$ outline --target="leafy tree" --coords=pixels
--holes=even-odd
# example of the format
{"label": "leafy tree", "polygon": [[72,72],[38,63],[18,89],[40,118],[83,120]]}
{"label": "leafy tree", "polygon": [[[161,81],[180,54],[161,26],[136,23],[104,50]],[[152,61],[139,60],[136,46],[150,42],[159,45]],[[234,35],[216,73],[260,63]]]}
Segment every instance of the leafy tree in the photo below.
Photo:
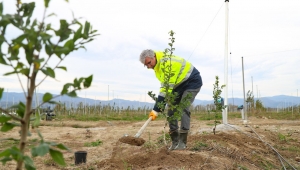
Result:
{"label": "leafy tree", "polygon": [[[16,0],[16,13],[12,14],[3,14],[3,2],[0,2],[0,64],[11,68],[11,71],[4,74],[4,76],[16,75],[19,81],[27,102],[22,102],[7,109],[0,108],[0,111],[6,114],[0,116],[1,132],[7,132],[11,130],[15,127],[20,127],[20,134],[19,145],[5,149],[0,152],[0,160],[4,164],[9,161],[16,161],[18,170],[23,169],[24,163],[26,169],[35,169],[34,163],[32,157],[43,156],[49,153],[54,161],[61,165],[65,165],[65,161],[60,150],[70,150],[62,144],[44,141],[42,134],[38,133],[40,138],[40,143],[31,149],[31,157],[26,155],[25,151],[27,144],[27,138],[30,133],[30,127],[37,128],[40,123],[40,114],[33,115],[32,101],[35,89],[48,77],[55,79],[57,70],[63,70],[67,71],[67,67],[59,64],[72,52],[81,48],[85,49],[85,44],[93,40],[96,35],[97,30],[93,30],[89,22],[82,23],[75,18],[70,22],[64,19],[59,20],[60,25],[58,29],[53,28],[51,23],[46,23],[46,18],[53,16],[51,13],[49,16],[47,10],[49,6],[50,0],[44,0],[44,10],[43,17],[41,21],[33,18],[32,15],[35,9],[35,2],[23,3],[19,0]],[[73,82],[65,84],[62,89],[60,95],[67,95],[71,97],[77,97],[76,91],[90,87],[93,77],[92,75],[87,77],[75,78]],[[52,99],[58,97],[46,92],[43,97],[43,102],[38,107],[46,103],[59,104]],[[10,114],[9,109],[16,108],[17,115]],[[51,67],[48,61],[52,60],[57,61],[56,65]],[[8,39],[6,34],[15,35],[14,39]],[[5,89],[0,87],[0,100]],[[23,84],[21,77],[26,78],[26,83]],[[37,78],[38,75],[43,77],[42,81]]]}
{"label": "leafy tree", "polygon": [[261,100],[256,100],[256,109],[260,111],[261,111],[265,110],[265,106],[264,108],[263,104]]}
{"label": "leafy tree", "polygon": [[213,129],[213,132],[215,135],[216,125],[219,123],[221,122],[217,121],[217,113],[222,112],[222,110],[226,108],[228,106],[224,106],[221,101],[222,101],[221,95],[222,91],[222,89],[226,86],[224,85],[219,86],[219,78],[217,75],[215,78],[215,84],[213,84],[214,88],[213,92],[213,96],[215,107],[216,108],[211,111],[214,112],[215,117],[214,124],[215,125]]}
{"label": "leafy tree", "polygon": [[[176,33],[171,30],[169,33],[170,37],[170,43],[168,43],[169,47],[164,50],[164,56],[165,60],[163,60],[162,65],[164,69],[164,77],[163,88],[164,88],[166,92],[165,99],[163,102],[158,102],[158,106],[162,111],[162,115],[166,117],[166,121],[165,126],[166,128],[167,123],[177,119],[177,120],[180,119],[183,113],[184,108],[185,108],[190,105],[190,103],[189,99],[191,98],[191,94],[187,94],[186,96],[182,98],[179,104],[174,104],[175,100],[178,96],[178,92],[173,92],[171,87],[170,86],[169,82],[171,78],[176,75],[172,72],[172,64],[167,64],[167,62],[171,62],[173,54],[175,50],[174,45],[175,40],[174,35]],[[166,105],[168,109],[173,110],[175,111],[173,116],[169,117],[165,111],[165,107]],[[156,94],[152,93],[152,91],[149,91],[148,94],[155,102],[157,99]]]}
{"label": "leafy tree", "polygon": [[246,101],[247,105],[246,109],[249,110],[249,105],[250,107],[250,108],[254,108],[254,99],[253,92],[250,91],[250,89],[247,93],[247,96]]}

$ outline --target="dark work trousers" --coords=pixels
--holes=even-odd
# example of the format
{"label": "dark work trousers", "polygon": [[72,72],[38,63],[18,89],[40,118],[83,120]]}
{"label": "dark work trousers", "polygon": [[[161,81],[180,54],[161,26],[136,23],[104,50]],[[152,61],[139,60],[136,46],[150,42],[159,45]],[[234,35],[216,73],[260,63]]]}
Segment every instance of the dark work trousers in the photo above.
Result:
{"label": "dark work trousers", "polygon": [[[185,96],[189,93],[191,93],[191,97],[189,101],[190,101],[190,105],[184,109],[181,118],[180,131],[183,132],[187,133],[189,131],[190,127],[190,109],[189,109],[193,102],[196,96],[199,92],[201,88],[201,87],[197,89],[189,89],[184,91],[181,96],[178,96],[175,101],[174,104],[177,105],[181,102],[181,100],[185,98]],[[179,126],[178,125],[178,120],[171,120],[169,123],[170,132],[172,132],[178,130]],[[171,117],[175,112],[175,110],[170,110],[169,108],[168,112],[168,116]]]}

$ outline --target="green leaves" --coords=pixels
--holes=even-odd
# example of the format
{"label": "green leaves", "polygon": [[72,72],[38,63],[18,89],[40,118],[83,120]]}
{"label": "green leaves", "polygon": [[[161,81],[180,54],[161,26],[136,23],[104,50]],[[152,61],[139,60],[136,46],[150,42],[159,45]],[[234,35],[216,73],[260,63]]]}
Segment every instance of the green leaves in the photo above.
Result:
{"label": "green leaves", "polygon": [[[74,22],[79,25],[79,27],[75,33],[74,34],[73,39],[74,43],[81,38],[87,41],[81,41],[78,45],[80,46],[75,46],[74,50],[75,49],[84,48],[86,47],[82,46],[83,45],[94,40],[94,39],[92,38],[96,36],[100,34],[96,34],[97,30],[93,30],[91,25],[90,23],[86,21],[84,25],[84,29],[82,25],[82,24],[77,21]],[[83,29],[83,34],[82,32]]]}
{"label": "green leaves", "polygon": [[92,75],[84,79],[84,87],[86,88],[90,87],[90,86],[92,82],[93,76]]}
{"label": "green leaves", "polygon": [[66,20],[62,19],[61,21],[60,19],[60,26],[59,30],[55,31],[55,34],[60,37],[60,42],[61,42],[69,38],[69,37],[72,32],[70,28],[69,29],[69,25]]}
{"label": "green leaves", "polygon": [[43,156],[47,154],[49,151],[49,144],[45,143],[41,143],[39,146],[32,148],[31,153],[33,157],[39,156]]}
{"label": "green leaves", "polygon": [[56,147],[63,150],[70,150],[62,144],[58,144],[49,142],[44,142],[42,141],[39,145],[33,148],[32,147],[31,153],[33,157],[39,156],[43,156],[49,153],[54,161],[60,165],[64,165],[66,164],[64,160],[63,155],[60,151],[54,149],[51,147]]}
{"label": "green leaves", "polygon": [[[8,65],[5,59],[4,60],[4,56],[2,52],[1,53],[1,48],[0,50],[0,64],[7,65]],[[0,39],[1,39],[1,35],[0,34]],[[1,46],[1,42],[0,44]],[[1,41],[1,40],[0,40],[0,41]]]}
{"label": "green leaves", "polygon": [[58,148],[59,149],[66,150],[70,151],[67,147],[62,144],[57,144],[53,142],[46,142],[44,141],[42,136],[40,132],[38,130],[38,134],[41,139],[41,143],[37,146],[32,148],[31,153],[33,157],[42,156],[47,155],[45,154],[49,153],[54,161],[60,165],[65,165],[65,160],[64,162],[63,154],[59,151],[54,149],[54,147]]}
{"label": "green leaves", "polygon": [[47,9],[49,6],[49,4],[50,0],[44,0],[44,5]]}
{"label": "green leaves", "polygon": [[0,5],[0,16],[2,16],[3,10],[3,2],[1,2]]}
{"label": "green leaves", "polygon": [[32,126],[34,127],[38,127],[40,124],[40,119],[41,121],[40,114],[39,113],[35,113],[35,118]]}
{"label": "green leaves", "polygon": [[217,120],[217,113],[222,111],[223,108],[224,110],[227,106],[226,105],[224,106],[223,107],[222,102],[218,102],[221,101],[221,96],[222,90],[225,86],[226,85],[221,85],[221,88],[219,85],[219,77],[217,76],[215,76],[215,84],[213,84],[214,88],[213,91],[213,95],[214,103],[216,107],[217,108],[213,110],[214,114],[214,119],[215,117],[214,124],[213,133],[215,134],[216,129],[216,125],[220,122],[218,121]]}
{"label": "green leaves", "polygon": [[45,93],[43,97],[43,102],[47,102],[51,100],[53,98],[52,94],[48,93]]}
{"label": "green leaves", "polygon": [[5,122],[2,126],[0,130],[3,132],[6,132],[14,128],[15,126],[16,125],[8,122]]}
{"label": "green leaves", "polygon": [[11,117],[9,117],[5,115],[0,115],[0,123],[5,123],[10,120],[11,120]]}
{"label": "green leaves", "polygon": [[57,67],[57,68],[67,71],[67,68],[64,66],[61,66]]}
{"label": "green leaves", "polygon": [[222,89],[226,86],[225,85],[221,85],[221,88],[219,85],[219,77],[217,76],[215,76],[215,84],[213,84],[214,88],[213,93],[214,104],[216,105],[216,112],[220,112],[223,108],[222,104],[219,102],[217,101],[220,100],[221,98]]}
{"label": "green leaves", "polygon": [[90,23],[89,22],[85,22],[84,31],[83,38],[86,39],[87,39],[89,34],[90,28]]}
{"label": "green leaves", "polygon": [[4,88],[0,88],[0,98],[1,100],[4,90]]}
{"label": "green leaves", "polygon": [[64,54],[67,55],[72,51],[73,51],[75,46],[74,43],[73,39],[71,39],[67,41],[64,45],[64,47],[66,50]]}
{"label": "green leaves", "polygon": [[26,17],[29,18],[31,17],[35,7],[35,3],[33,2],[29,3],[22,3],[22,5],[20,9],[23,13],[22,18]]}
{"label": "green leaves", "polygon": [[15,147],[10,148],[5,150],[0,153],[0,158],[3,157],[5,158],[1,160],[4,164],[8,161],[13,160],[11,159],[18,160],[22,159],[23,155],[18,148],[14,146]]}
{"label": "green leaves", "polygon": [[[76,42],[79,38],[83,37],[81,36],[82,34],[81,35],[82,29],[82,25],[80,25],[80,26],[75,33],[73,37],[73,41]],[[79,22],[79,24],[80,24],[80,23]]]}
{"label": "green leaves", "polygon": [[[47,24],[38,22],[36,19],[31,22],[30,20],[35,7],[35,3],[22,3],[17,15],[6,15],[1,17],[0,24],[0,30],[2,30],[2,34],[0,36],[0,46],[5,42],[8,46],[7,52],[1,52],[5,48],[0,48],[0,58],[0,64],[9,65],[7,61],[15,61],[22,64],[22,67],[18,67],[12,71],[11,71],[3,75],[9,76],[8,75],[20,73],[28,78],[33,74],[30,69],[32,64],[35,64],[37,69],[41,66],[47,66],[42,62],[49,61],[47,60],[41,60],[40,55],[41,50],[45,50],[46,54],[50,57],[54,54],[62,60],[64,55],[66,56],[75,50],[86,47],[83,45],[94,40],[93,37],[99,35],[96,34],[97,30],[93,30],[91,24],[86,20],[83,26],[77,19],[69,23],[64,19],[60,19],[60,27],[56,30],[52,28],[51,23]],[[22,32],[18,35],[15,36],[18,38],[11,40],[12,44],[8,44],[9,40],[4,37],[7,25],[11,24]],[[47,68],[39,68],[44,74],[55,79],[55,68],[45,67]],[[20,60],[19,53],[24,50],[28,65],[23,64]],[[50,0],[44,0],[44,4],[46,8],[49,6]],[[75,31],[70,27],[74,25],[80,26]],[[0,6],[1,16],[3,9],[3,2]],[[61,69],[68,70],[64,67],[56,67]],[[54,36],[52,31],[56,34]],[[33,52],[39,52],[37,54]]]}
{"label": "green leaves", "polygon": [[[62,91],[61,90],[61,95],[67,95],[71,97],[75,97],[77,96],[76,92],[77,90],[81,90],[81,89],[90,87],[91,83],[92,83],[93,75],[90,76],[86,78],[81,78],[79,79],[75,78],[73,82],[74,83],[69,83],[65,84]],[[70,86],[71,87],[74,89],[71,91],[69,91]]]}
{"label": "green leaves", "polygon": [[5,165],[7,161],[16,160],[14,161],[24,160],[25,164],[25,168],[28,170],[35,170],[34,164],[31,158],[23,154],[19,149],[14,146],[15,147],[9,148],[5,150],[0,153],[0,158],[3,157],[0,161]]}
{"label": "green leaves", "polygon": [[[21,128],[27,128],[31,125],[36,128],[40,123],[40,115],[36,113],[34,117],[25,116],[26,109],[31,110],[32,97],[34,90],[32,85],[40,85],[35,78],[41,74],[56,79],[56,69],[67,70],[66,66],[60,66],[60,63],[72,52],[81,48],[85,48],[85,44],[94,40],[97,30],[93,30],[91,24],[87,21],[83,24],[76,20],[69,22],[64,19],[59,20],[60,23],[59,28],[53,28],[51,23],[46,23],[46,18],[56,14],[47,12],[42,20],[31,18],[35,8],[35,2],[25,3],[18,1],[16,7],[17,9],[15,13],[3,15],[3,2],[0,2],[0,65],[4,65],[8,66],[12,69],[2,75],[9,76],[13,74],[18,74],[20,80],[25,79],[23,83],[27,81],[26,94],[26,105],[30,108],[26,108],[24,103],[20,102],[10,108],[15,110],[17,115],[6,116],[0,114],[1,132],[7,132],[16,126],[20,126],[25,121],[28,127],[21,126]],[[32,156],[43,156],[49,153],[55,162],[61,165],[65,165],[62,152],[55,149],[69,150],[63,145],[44,141],[40,133],[41,140],[40,144],[32,149]],[[26,149],[22,148],[21,151],[15,146],[0,152],[1,163],[13,160],[17,162],[17,169],[22,169],[24,161],[26,170],[36,169],[33,164],[33,160],[29,157],[23,154]],[[92,82],[93,75],[87,77],[76,79],[71,83],[65,84],[61,93],[73,97],[77,96],[76,91],[90,87]],[[43,97],[43,103],[57,104],[57,102],[52,101],[54,97],[49,93],[45,93]],[[48,62],[54,57],[58,58],[56,65]],[[44,0],[45,10],[49,7],[50,0]],[[2,97],[4,89],[0,87],[0,100]],[[19,134],[23,137],[29,134]],[[7,35],[14,35],[14,39]],[[20,141],[25,143],[28,141]],[[29,121],[34,121],[33,124]],[[17,122],[10,120],[17,120]]]}
{"label": "green leaves", "polygon": [[34,170],[37,168],[35,168],[33,160],[28,156],[23,156],[23,159],[25,163],[25,166],[26,170]]}
{"label": "green leaves", "polygon": [[[49,93],[45,93],[43,97],[43,101],[44,103],[48,103],[58,105],[60,105],[60,103],[55,101],[50,101],[54,98],[53,95]],[[38,124],[40,123],[38,122],[34,122]],[[39,119],[39,117],[35,117],[38,119]]]}
{"label": "green leaves", "polygon": [[49,67],[46,67],[46,69],[41,69],[42,72],[46,75],[52,78],[55,78],[55,73],[53,69]]}
{"label": "green leaves", "polygon": [[20,72],[22,74],[26,76],[26,77],[30,77],[29,76],[30,71],[29,68],[23,68],[25,69],[21,69]]}
{"label": "green leaves", "polygon": [[10,156],[10,149],[7,149],[1,152],[0,153],[0,158],[3,157],[5,158],[1,159],[1,162],[5,165],[7,161],[11,161],[12,159],[8,156]]}
{"label": "green leaves", "polygon": [[63,157],[62,153],[56,150],[52,149],[50,149],[49,152],[53,160],[60,165],[65,165],[66,164]]}
{"label": "green leaves", "polygon": [[63,150],[67,150],[70,151],[69,148],[68,149],[65,145],[61,144],[57,144],[56,147]]}
{"label": "green leaves", "polygon": [[16,112],[20,117],[24,118],[23,117],[25,113],[25,104],[21,102],[18,102],[20,103],[16,106],[17,108]]}

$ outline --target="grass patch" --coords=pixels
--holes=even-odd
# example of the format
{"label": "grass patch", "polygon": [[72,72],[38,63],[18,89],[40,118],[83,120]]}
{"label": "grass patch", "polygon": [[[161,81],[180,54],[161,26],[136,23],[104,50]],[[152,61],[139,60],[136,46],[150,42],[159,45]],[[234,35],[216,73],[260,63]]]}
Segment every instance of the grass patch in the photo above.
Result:
{"label": "grass patch", "polygon": [[148,152],[153,152],[157,149],[157,145],[153,142],[149,141],[146,141],[143,145],[143,146],[146,150]]}
{"label": "grass patch", "polygon": [[247,170],[249,169],[241,165],[237,165],[238,169],[241,170]]}
{"label": "grass patch", "polygon": [[255,116],[261,118],[261,117],[265,117],[269,119],[284,120],[295,120],[300,119],[300,114],[299,114],[294,111],[295,112],[287,111],[283,111],[276,113],[278,112],[270,111],[262,111],[264,112],[254,113],[249,113],[253,116]]}
{"label": "grass patch", "polygon": [[148,139],[143,145],[143,146],[146,150],[148,152],[154,152],[158,147],[157,143],[156,143],[152,141],[151,140],[151,135],[149,131],[148,135]]}
{"label": "grass patch", "polygon": [[296,152],[296,153],[300,152],[300,148],[296,146],[288,146],[286,147],[281,145],[279,146],[277,145],[273,146],[279,150],[292,152]]}
{"label": "grass patch", "polygon": [[103,144],[103,142],[99,140],[98,140],[94,142],[88,142],[84,143],[84,146],[87,147],[95,147],[99,146]]}
{"label": "grass patch", "polygon": [[[208,112],[207,114],[201,115],[199,117],[200,120],[215,120],[215,113],[210,113]],[[220,113],[216,113],[216,120],[221,120],[222,118],[222,114]]]}
{"label": "grass patch", "polygon": [[[215,120],[215,113],[211,113],[207,112],[206,113],[202,113],[195,115],[194,116],[192,112],[192,116],[195,117],[197,118],[195,119],[202,120]],[[232,118],[241,118],[241,113],[237,112],[232,112],[234,113],[228,113],[228,117],[229,119]],[[216,120],[222,120],[222,113],[216,113]]]}
{"label": "grass patch", "polygon": [[199,142],[197,142],[192,146],[190,150],[195,151],[199,151],[204,149],[208,147],[208,144],[198,141]]}
{"label": "grass patch", "polygon": [[42,162],[47,166],[53,166],[58,167],[58,164],[52,159],[46,159]]}
{"label": "grass patch", "polygon": [[263,168],[264,169],[268,170],[275,169],[276,169],[276,166],[271,163],[271,162],[266,160],[262,160],[261,162],[260,160],[260,164]]}
{"label": "grass patch", "polygon": [[[8,139],[4,139],[0,140],[0,151],[2,151],[2,149],[7,148],[18,145],[20,140],[21,139],[14,139],[10,138]],[[30,149],[39,143],[39,139],[35,138],[33,139],[28,139],[27,144],[27,145],[26,149]]]}
{"label": "grass patch", "polygon": [[83,125],[73,124],[75,125],[71,125],[71,127],[76,128],[91,128],[89,126]]}
{"label": "grass patch", "polygon": [[169,133],[166,133],[165,135],[162,135],[157,138],[157,144],[162,145],[164,144],[164,136],[165,136],[165,139],[167,143],[171,142],[171,138]]}
{"label": "grass patch", "polygon": [[21,140],[17,139],[10,139],[4,140],[6,139],[1,139],[0,142],[0,151],[5,150],[3,149],[9,147],[19,144],[19,141]]}
{"label": "grass patch", "polygon": [[123,162],[124,170],[132,170],[132,168],[130,164],[124,160],[122,160]]}
{"label": "grass patch", "polygon": [[[93,114],[87,115],[81,114],[63,115],[59,115],[58,114],[57,119],[62,120],[62,119],[82,121],[97,121],[101,120],[108,121],[142,121],[148,118],[148,115],[142,114],[137,114],[139,113],[133,114],[125,114],[127,113],[118,114],[112,113],[114,114],[97,114]],[[159,115],[159,117],[158,120],[160,117]]]}
{"label": "grass patch", "polygon": [[280,133],[278,133],[278,137],[280,141],[286,141],[286,136]]}
{"label": "grass patch", "polygon": [[[101,114],[97,112],[90,112],[85,114],[82,112],[73,112],[71,113],[67,112],[63,112],[56,114],[56,116],[55,120],[61,121],[62,120],[68,120],[89,121],[97,121],[101,120],[106,121],[145,121],[148,117],[148,115],[149,111],[147,110],[145,115],[145,111],[123,111],[120,113],[112,111],[108,111],[106,110],[101,112]],[[298,114],[290,112],[278,112],[280,113],[275,112],[265,111],[256,112],[252,111],[254,112],[247,112],[248,116],[249,117],[253,116],[256,117],[260,117],[258,118],[265,117],[270,119],[285,120],[293,120],[300,119],[300,114]],[[215,113],[210,113],[206,111],[198,112],[196,112],[192,110],[191,113],[192,118],[199,120],[215,120]],[[241,114],[239,110],[235,112],[228,112],[228,119],[239,118],[237,119],[241,118]],[[222,113],[217,113],[216,116],[216,120],[222,120]],[[161,114],[160,113],[157,119],[161,120],[166,118]]]}

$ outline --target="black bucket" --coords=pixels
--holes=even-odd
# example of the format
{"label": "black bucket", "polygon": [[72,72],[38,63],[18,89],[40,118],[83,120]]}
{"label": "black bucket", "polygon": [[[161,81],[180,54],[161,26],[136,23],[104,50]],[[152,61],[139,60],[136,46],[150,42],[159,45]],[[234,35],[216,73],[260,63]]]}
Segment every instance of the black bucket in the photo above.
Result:
{"label": "black bucket", "polygon": [[78,151],[76,152],[75,153],[75,165],[83,163],[86,163],[87,152],[85,151]]}

